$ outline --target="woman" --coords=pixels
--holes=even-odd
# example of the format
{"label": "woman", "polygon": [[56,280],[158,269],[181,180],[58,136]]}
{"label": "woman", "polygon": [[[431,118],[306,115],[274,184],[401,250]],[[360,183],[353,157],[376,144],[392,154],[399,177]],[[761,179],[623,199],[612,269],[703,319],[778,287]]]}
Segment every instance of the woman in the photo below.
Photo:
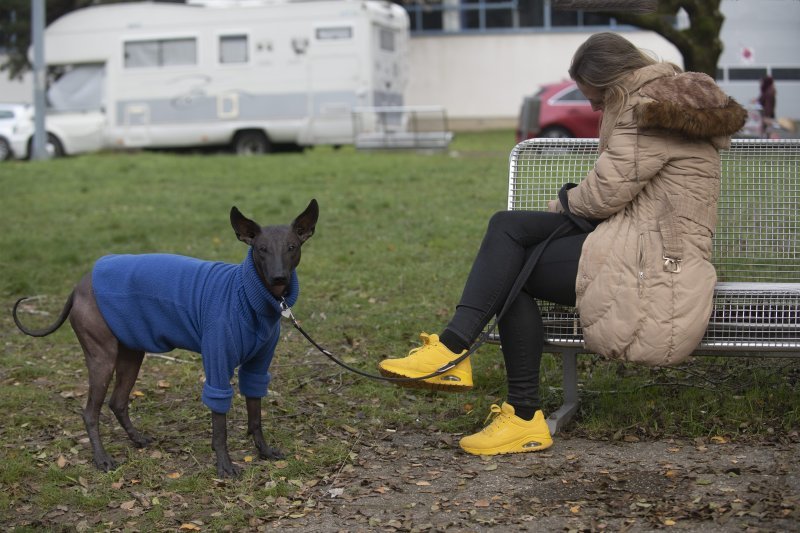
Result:
{"label": "woman", "polygon": [[[707,325],[716,277],[710,258],[720,184],[719,149],[728,146],[730,136],[743,126],[747,112],[719,89],[708,75],[682,72],[678,67],[652,59],[618,34],[602,33],[591,36],[575,53],[569,73],[595,110],[603,110],[597,162],[582,183],[566,191],[566,208],[575,215],[600,222],[590,234],[576,228],[550,242],[528,280],[498,324],[508,383],[508,401],[491,409],[498,416],[480,432],[463,438],[459,445],[469,453],[485,455],[537,451],[553,445],[539,402],[538,384],[544,330],[535,298],[578,307],[587,349],[609,357],[655,364],[675,364],[689,355],[701,339]],[[378,367],[385,376],[416,378],[430,374],[468,349],[492,317],[499,312],[530,251],[565,221],[562,202],[552,201],[548,212],[508,211],[493,215],[452,319],[439,336],[422,334],[423,346],[411,351],[407,357],[382,361]],[[473,386],[469,358],[441,375],[424,381],[399,383],[451,391],[468,390]]]}

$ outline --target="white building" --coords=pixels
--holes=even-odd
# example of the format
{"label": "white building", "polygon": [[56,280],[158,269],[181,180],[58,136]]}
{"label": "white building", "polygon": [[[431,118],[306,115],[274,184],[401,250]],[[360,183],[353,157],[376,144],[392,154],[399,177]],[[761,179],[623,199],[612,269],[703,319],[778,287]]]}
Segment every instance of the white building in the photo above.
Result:
{"label": "white building", "polygon": [[[412,35],[410,50],[411,75],[407,97],[408,104],[437,103],[446,106],[450,124],[455,129],[477,129],[491,127],[510,127],[515,124],[523,96],[535,93],[538,84],[565,79],[573,52],[590,34],[600,31],[615,31],[662,59],[683,65],[682,57],[674,46],[659,35],[628,26],[617,26],[614,20],[600,13],[560,12],[552,8],[551,0],[514,0],[490,2],[471,0],[444,0],[437,8],[422,9],[421,2],[410,4]],[[723,0],[720,6],[725,18],[720,37],[725,46],[719,61],[718,83],[744,105],[759,95],[759,80],[768,73],[774,77],[777,91],[776,116],[800,119],[800,0]],[[683,16],[674,21],[679,27],[688,23],[688,17]]]}

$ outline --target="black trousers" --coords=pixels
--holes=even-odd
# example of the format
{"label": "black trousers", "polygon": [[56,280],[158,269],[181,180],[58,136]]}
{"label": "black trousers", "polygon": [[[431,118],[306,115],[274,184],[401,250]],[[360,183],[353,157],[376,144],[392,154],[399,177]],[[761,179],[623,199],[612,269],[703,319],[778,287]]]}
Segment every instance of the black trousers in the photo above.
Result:
{"label": "black trousers", "polygon": [[[552,241],[546,248],[522,290],[498,324],[508,381],[508,402],[515,407],[540,408],[539,391],[539,370],[544,339],[542,320],[536,298],[567,305],[575,305],[575,285],[582,245],[588,234],[575,227],[569,234]],[[446,328],[459,337],[468,345],[474,342],[488,323],[504,306],[510,290],[528,257],[535,247],[567,220],[564,215],[537,211],[501,211],[492,217],[453,317]]]}

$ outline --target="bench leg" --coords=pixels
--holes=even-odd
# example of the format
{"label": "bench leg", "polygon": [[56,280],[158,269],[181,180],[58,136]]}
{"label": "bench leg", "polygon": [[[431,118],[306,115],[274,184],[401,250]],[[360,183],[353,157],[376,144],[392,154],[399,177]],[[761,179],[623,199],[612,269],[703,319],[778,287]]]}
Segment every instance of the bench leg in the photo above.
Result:
{"label": "bench leg", "polygon": [[568,423],[578,408],[577,360],[578,349],[562,351],[563,392],[564,396],[562,406],[548,416],[547,422],[551,435],[554,435]]}

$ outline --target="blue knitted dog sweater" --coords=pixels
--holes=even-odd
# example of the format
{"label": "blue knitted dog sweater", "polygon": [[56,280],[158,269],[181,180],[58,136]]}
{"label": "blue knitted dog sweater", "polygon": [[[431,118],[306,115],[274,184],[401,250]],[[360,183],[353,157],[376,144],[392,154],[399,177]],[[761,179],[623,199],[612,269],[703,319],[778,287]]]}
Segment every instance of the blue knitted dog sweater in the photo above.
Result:
{"label": "blue knitted dog sweater", "polygon": [[[213,412],[225,413],[230,409],[233,393],[231,382],[235,369],[239,368],[239,390],[246,397],[264,397],[270,380],[269,368],[280,333],[280,302],[268,291],[259,277],[250,250],[241,265],[206,261],[188,257],[168,254],[112,255],[103,257],[96,262],[92,274],[92,284],[96,300],[102,315],[112,332],[123,345],[131,349],[161,354],[179,348],[201,353],[206,378],[201,399]],[[299,294],[299,281],[293,271],[286,299],[288,305],[294,305]]]}

